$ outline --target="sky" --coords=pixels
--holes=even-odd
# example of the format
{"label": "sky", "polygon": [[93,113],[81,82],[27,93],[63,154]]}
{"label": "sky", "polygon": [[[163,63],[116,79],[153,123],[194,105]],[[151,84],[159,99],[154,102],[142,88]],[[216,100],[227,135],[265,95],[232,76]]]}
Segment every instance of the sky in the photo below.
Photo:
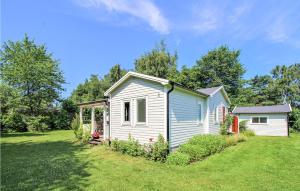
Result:
{"label": "sky", "polygon": [[165,1],[149,0],[1,0],[1,44],[8,40],[16,41],[22,39],[26,33],[39,44],[45,44],[47,48],[59,62],[66,79],[65,90],[61,95],[67,98],[76,87],[92,74],[105,75],[113,65],[117,63],[127,70],[134,70],[134,60],[154,48],[156,44],[163,40],[167,43],[168,50],[173,54],[176,50],[178,54],[178,68],[180,69],[183,65],[192,66],[195,62],[209,51],[222,45],[227,45],[231,50],[241,50],[240,61],[247,71],[244,77],[248,79],[256,75],[268,74],[275,65],[289,65],[300,62],[300,0],[267,0],[263,1],[257,0],[246,1],[224,0],[213,1],[209,0],[200,1],[188,0],[184,1],[180,0]]}

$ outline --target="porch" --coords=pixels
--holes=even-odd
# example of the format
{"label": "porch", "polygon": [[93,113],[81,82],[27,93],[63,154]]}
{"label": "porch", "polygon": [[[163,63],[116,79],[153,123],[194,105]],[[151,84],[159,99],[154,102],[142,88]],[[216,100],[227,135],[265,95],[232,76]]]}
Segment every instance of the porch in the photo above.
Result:
{"label": "porch", "polygon": [[84,131],[90,131],[93,141],[97,140],[98,141],[109,139],[109,113],[108,109],[109,109],[108,105],[109,103],[107,99],[103,99],[101,100],[94,101],[88,102],[86,102],[78,104],[80,111],[79,115],[80,117],[80,121],[83,126]]}

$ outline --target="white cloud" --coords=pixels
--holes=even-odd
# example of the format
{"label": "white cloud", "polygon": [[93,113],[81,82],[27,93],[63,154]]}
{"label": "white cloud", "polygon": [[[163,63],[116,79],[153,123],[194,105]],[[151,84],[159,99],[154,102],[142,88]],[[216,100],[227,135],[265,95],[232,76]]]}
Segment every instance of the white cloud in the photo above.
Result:
{"label": "white cloud", "polygon": [[150,0],[94,0],[78,0],[78,4],[83,7],[90,8],[96,8],[105,7],[106,10],[110,13],[128,14],[129,15],[140,19],[146,22],[156,31],[162,34],[168,34],[170,31],[169,23],[167,19],[163,16],[159,8]]}
{"label": "white cloud", "polygon": [[288,26],[287,26],[282,18],[278,18],[280,19],[275,20],[275,23],[274,21],[269,29],[268,28],[267,35],[266,33],[268,39],[274,42],[284,42],[288,40],[289,39],[289,35],[287,29],[288,31]]}
{"label": "white cloud", "polygon": [[238,21],[240,18],[251,10],[252,6],[250,3],[244,3],[238,6],[233,9],[233,13],[228,16],[228,19],[230,23],[234,23]]}

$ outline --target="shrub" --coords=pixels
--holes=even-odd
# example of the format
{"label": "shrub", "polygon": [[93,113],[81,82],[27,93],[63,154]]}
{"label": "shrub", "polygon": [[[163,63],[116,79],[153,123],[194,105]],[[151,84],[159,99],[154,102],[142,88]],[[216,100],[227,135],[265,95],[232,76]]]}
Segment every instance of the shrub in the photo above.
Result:
{"label": "shrub", "polygon": [[120,140],[116,139],[111,142],[111,146],[112,150],[120,152],[124,154],[127,154],[133,156],[142,156],[144,153],[143,147],[140,145],[138,141],[133,138],[129,135],[129,139],[128,141]]}
{"label": "shrub", "polygon": [[200,145],[184,144],[180,146],[178,150],[180,152],[188,155],[189,156],[191,161],[198,161],[203,159],[207,156],[210,155],[210,152],[208,148],[206,147],[201,147]]}
{"label": "shrub", "polygon": [[80,119],[78,114],[76,114],[71,124],[71,128],[74,132],[75,136],[78,140],[81,140],[83,135],[83,128],[81,122],[80,124]]}
{"label": "shrub", "polygon": [[157,142],[156,142],[153,144],[148,144],[146,147],[147,152],[145,156],[149,159],[152,160],[156,161],[165,162],[166,158],[168,154],[168,143],[165,141],[163,136],[161,135],[159,135],[158,138]]}
{"label": "shrub", "polygon": [[247,128],[247,124],[248,120],[242,120],[244,121],[240,121],[239,124],[239,130],[240,132],[244,132]]}
{"label": "shrub", "polygon": [[4,129],[2,130],[6,130],[22,132],[27,131],[25,120],[24,120],[22,115],[18,112],[14,112],[14,111],[9,113],[5,115],[4,116],[1,112],[1,130],[4,126]]}
{"label": "shrub", "polygon": [[248,130],[243,131],[242,134],[243,135],[247,137],[255,136],[255,132],[252,130],[246,129]]}
{"label": "shrub", "polygon": [[237,144],[237,140],[235,136],[228,136],[224,139],[226,140],[226,145],[229,146],[233,146]]}
{"label": "shrub", "polygon": [[172,152],[167,158],[166,162],[168,163],[166,164],[177,165],[184,166],[189,164],[190,160],[190,156],[187,154],[179,152]]}
{"label": "shrub", "polygon": [[220,124],[220,134],[222,135],[226,135],[228,134],[228,130],[232,124],[233,118],[233,117],[228,114],[229,115],[226,115],[224,122]]}
{"label": "shrub", "polygon": [[48,127],[47,123],[46,125],[47,117],[43,116],[35,116],[33,117],[27,117],[26,120],[27,127],[28,131],[41,131],[41,132],[45,131]]}
{"label": "shrub", "polygon": [[237,135],[236,134],[237,140],[237,142],[243,142],[247,141],[247,137],[245,135],[241,134]]}
{"label": "shrub", "polygon": [[188,143],[184,144],[179,147],[178,151],[189,155],[192,161],[202,160],[204,158],[212,154],[222,151],[226,146],[226,142],[224,137],[217,135],[201,135],[199,136],[195,136],[188,141]]}
{"label": "shrub", "polygon": [[296,108],[293,108],[292,111],[289,116],[289,125],[292,129],[296,131],[300,131],[300,109]]}
{"label": "shrub", "polygon": [[200,136],[195,136],[188,141],[189,144],[198,145],[199,145],[202,147],[206,148],[211,152],[209,153],[213,153],[221,151],[226,146],[226,142],[223,136],[217,135],[198,135]]}

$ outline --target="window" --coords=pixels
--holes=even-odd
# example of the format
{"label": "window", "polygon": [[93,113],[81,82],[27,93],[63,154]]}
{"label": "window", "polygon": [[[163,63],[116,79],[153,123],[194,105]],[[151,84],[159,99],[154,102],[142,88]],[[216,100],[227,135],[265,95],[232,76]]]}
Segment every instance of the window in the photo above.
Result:
{"label": "window", "polygon": [[130,102],[124,102],[124,122],[129,122],[130,120]]}
{"label": "window", "polygon": [[252,123],[263,124],[267,123],[267,117],[252,117]]}
{"label": "window", "polygon": [[140,123],[146,123],[146,99],[137,99],[137,122]]}
{"label": "window", "polygon": [[202,105],[200,104],[198,104],[199,108],[199,112],[198,117],[199,122],[203,121],[202,120]]}
{"label": "window", "polygon": [[218,107],[215,107],[215,122],[219,122],[219,114]]}

